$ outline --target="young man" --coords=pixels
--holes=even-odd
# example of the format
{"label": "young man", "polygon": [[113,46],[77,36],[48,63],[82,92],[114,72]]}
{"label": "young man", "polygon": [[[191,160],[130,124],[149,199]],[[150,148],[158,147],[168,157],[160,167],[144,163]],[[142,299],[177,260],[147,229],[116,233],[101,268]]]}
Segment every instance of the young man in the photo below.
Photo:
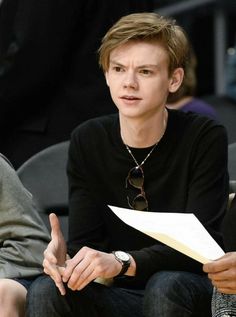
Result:
{"label": "young man", "polygon": [[[201,264],[126,225],[115,216],[107,205],[138,209],[144,211],[193,212],[217,241],[221,243],[219,228],[227,204],[228,190],[227,157],[227,137],[224,127],[212,120],[191,113],[187,114],[176,110],[167,110],[165,106],[169,92],[175,92],[180,86],[184,75],[185,59],[188,49],[188,42],[182,29],[172,21],[153,13],[141,13],[124,16],[109,30],[103,39],[99,52],[100,60],[112,98],[119,113],[91,120],[81,125],[73,132],[69,152],[68,168],[69,186],[69,240],[67,247],[60,231],[58,220],[53,213],[50,217],[52,232],[52,239],[45,252],[44,269],[48,276],[39,279],[32,285],[28,299],[27,314],[31,317],[79,316],[126,317],[206,316],[210,313],[211,283],[203,273]],[[113,283],[108,286],[96,282],[102,279],[109,281],[113,278]]]}
{"label": "young man", "polygon": [[25,305],[27,289],[35,278],[42,273],[42,269],[43,252],[49,241],[49,235],[38,213],[35,208],[31,194],[24,188],[15,171],[4,157],[0,155],[0,224],[0,243],[1,247],[0,256],[0,317],[25,317]]}

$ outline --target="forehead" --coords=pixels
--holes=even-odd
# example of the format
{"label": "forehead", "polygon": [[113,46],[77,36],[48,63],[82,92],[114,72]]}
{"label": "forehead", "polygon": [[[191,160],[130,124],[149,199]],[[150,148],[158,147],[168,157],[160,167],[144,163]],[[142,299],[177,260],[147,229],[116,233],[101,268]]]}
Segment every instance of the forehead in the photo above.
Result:
{"label": "forehead", "polygon": [[141,65],[152,64],[157,65],[163,62],[164,63],[168,61],[168,54],[166,50],[162,44],[158,42],[131,41],[121,45],[116,48],[111,52],[110,57],[110,61],[112,62],[124,64],[132,62]]}

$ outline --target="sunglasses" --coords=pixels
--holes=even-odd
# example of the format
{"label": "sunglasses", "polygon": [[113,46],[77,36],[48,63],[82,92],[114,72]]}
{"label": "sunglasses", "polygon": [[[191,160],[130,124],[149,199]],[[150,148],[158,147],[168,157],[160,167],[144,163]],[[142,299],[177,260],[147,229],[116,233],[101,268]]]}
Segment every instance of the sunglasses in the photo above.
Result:
{"label": "sunglasses", "polygon": [[129,206],[133,209],[143,211],[148,211],[148,203],[144,189],[144,174],[143,170],[141,166],[136,166],[130,170],[127,177],[126,178],[126,188],[128,188],[128,184],[129,184],[135,188],[139,189],[142,192],[135,197],[131,200],[127,195],[127,199]]}

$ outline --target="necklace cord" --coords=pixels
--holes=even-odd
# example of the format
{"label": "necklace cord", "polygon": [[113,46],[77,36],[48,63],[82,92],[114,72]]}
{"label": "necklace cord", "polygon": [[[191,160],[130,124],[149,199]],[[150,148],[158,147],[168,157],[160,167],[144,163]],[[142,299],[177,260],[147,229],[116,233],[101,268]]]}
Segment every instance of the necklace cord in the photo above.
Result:
{"label": "necklace cord", "polygon": [[162,138],[166,130],[167,122],[165,116],[163,122],[164,124],[163,125],[164,127],[163,132],[158,140],[154,145],[150,151],[140,164],[137,161],[132,152],[130,148],[126,143],[125,146],[128,152],[133,159],[135,163],[138,167],[141,167],[146,161],[155,149]]}

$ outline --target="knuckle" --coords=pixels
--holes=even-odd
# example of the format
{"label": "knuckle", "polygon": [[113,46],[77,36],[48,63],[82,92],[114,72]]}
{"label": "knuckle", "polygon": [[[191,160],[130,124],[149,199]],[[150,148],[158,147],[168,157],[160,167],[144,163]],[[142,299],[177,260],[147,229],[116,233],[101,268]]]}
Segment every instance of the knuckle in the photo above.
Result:
{"label": "knuckle", "polygon": [[80,276],[80,279],[84,281],[87,277],[85,273],[83,271]]}
{"label": "knuckle", "polygon": [[81,271],[80,267],[76,266],[74,269],[73,273],[75,273],[75,274],[80,276],[81,275]]}
{"label": "knuckle", "polygon": [[232,269],[230,273],[231,273],[230,276],[231,274],[230,278],[232,281],[232,278],[234,282],[236,279],[236,269]]}
{"label": "knuckle", "polygon": [[42,264],[43,264],[44,269],[46,267],[47,267],[48,262],[46,261],[48,260],[44,259]]}
{"label": "knuckle", "polygon": [[99,265],[96,266],[94,272],[95,270],[95,275],[98,276],[103,276],[105,274],[105,270],[104,266],[103,266],[99,264]]}
{"label": "knuckle", "polygon": [[86,252],[87,252],[91,249],[89,247],[85,246],[84,245],[81,249],[81,251]]}

